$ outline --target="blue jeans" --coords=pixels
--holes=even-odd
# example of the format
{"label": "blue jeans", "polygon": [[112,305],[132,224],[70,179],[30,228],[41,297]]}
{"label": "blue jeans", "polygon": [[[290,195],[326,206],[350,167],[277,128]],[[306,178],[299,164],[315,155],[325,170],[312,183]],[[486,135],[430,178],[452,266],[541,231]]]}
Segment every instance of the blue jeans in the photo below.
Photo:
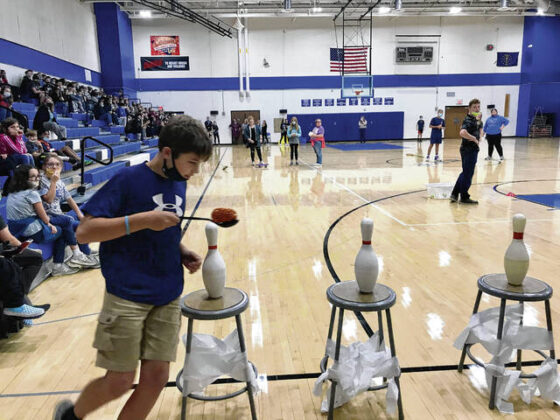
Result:
{"label": "blue jeans", "polygon": [[313,146],[313,148],[316,154],[317,158],[317,164],[322,164],[322,142],[320,141],[316,141]]}
{"label": "blue jeans", "polygon": [[468,199],[470,196],[468,191],[472,183],[472,179],[474,172],[477,160],[478,150],[469,149],[465,149],[461,148],[460,152],[462,160],[462,164],[463,172],[459,176],[457,180],[454,188],[452,194],[456,196],[460,194],[462,200]]}
{"label": "blue jeans", "polygon": [[[57,232],[54,238],[53,259],[53,263],[63,263],[64,261],[66,243],[64,238],[62,235],[61,227],[57,227]],[[40,231],[32,235],[27,238],[32,239],[37,243],[41,243],[52,242],[50,241],[45,241],[44,238],[43,233],[44,232]]]}
{"label": "blue jeans", "polygon": [[0,121],[2,121],[7,118],[11,117],[12,115],[11,111],[4,108],[0,107]]}
{"label": "blue jeans", "polygon": [[85,244],[78,244],[76,239],[75,232],[80,222],[72,217],[72,216],[64,214],[53,214],[49,213],[50,222],[62,230],[62,235],[64,239],[66,244],[71,246],[78,245],[80,250],[88,256],[91,252],[89,245]]}
{"label": "blue jeans", "polygon": [[30,166],[35,166],[33,157],[29,154],[12,154],[7,157],[7,161],[11,164],[12,164],[14,168],[18,165],[23,164],[32,165]]}

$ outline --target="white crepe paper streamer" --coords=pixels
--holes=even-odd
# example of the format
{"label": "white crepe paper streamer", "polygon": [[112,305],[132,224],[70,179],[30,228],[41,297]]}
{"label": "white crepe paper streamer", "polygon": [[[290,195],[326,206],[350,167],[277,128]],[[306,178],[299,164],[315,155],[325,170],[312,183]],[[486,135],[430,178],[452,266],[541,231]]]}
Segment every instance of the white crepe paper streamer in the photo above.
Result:
{"label": "white crepe paper streamer", "polygon": [[[313,392],[317,396],[321,396],[323,383],[329,379],[337,382],[334,406],[339,407],[360,393],[367,391],[373,378],[382,377],[387,378],[388,384],[386,396],[386,405],[387,413],[393,416],[396,412],[398,395],[398,388],[394,379],[400,375],[400,370],[397,357],[391,357],[390,351],[379,340],[379,336],[375,334],[365,342],[356,342],[347,347],[341,345],[339,361],[321,375],[316,381]],[[331,340],[327,340],[326,351],[328,356],[334,360],[335,350],[335,343]],[[328,411],[331,390],[329,385],[326,395],[326,399],[322,401],[321,408],[322,413]]]}
{"label": "white crepe paper streamer", "polygon": [[484,364],[488,389],[491,389],[492,377],[496,377],[496,388],[495,405],[503,414],[513,414],[513,405],[507,401],[512,391],[517,387],[524,402],[530,403],[532,397],[539,393],[546,399],[555,401],[560,399],[560,388],[556,361],[549,359],[545,360],[534,374],[538,375],[536,379],[532,379],[525,383],[519,377],[521,372],[516,370],[507,370],[504,365],[509,362],[517,349],[528,350],[550,350],[553,346],[552,334],[544,328],[519,326],[523,309],[521,304],[506,306],[502,340],[496,339],[499,319],[499,307],[489,309],[471,316],[469,324],[460,334],[453,345],[460,350],[466,344],[473,344],[480,343],[493,357],[489,364]]}
{"label": "white crepe paper streamer", "polygon": [[[247,353],[240,351],[237,328],[223,340],[208,334],[193,334],[192,338],[191,351],[186,359],[182,377],[183,385],[183,396],[192,393],[199,393],[221,376],[227,375],[241,382],[249,382],[254,393],[258,392],[258,387],[254,371],[248,361]],[[183,337],[183,341],[186,345],[186,333]]]}

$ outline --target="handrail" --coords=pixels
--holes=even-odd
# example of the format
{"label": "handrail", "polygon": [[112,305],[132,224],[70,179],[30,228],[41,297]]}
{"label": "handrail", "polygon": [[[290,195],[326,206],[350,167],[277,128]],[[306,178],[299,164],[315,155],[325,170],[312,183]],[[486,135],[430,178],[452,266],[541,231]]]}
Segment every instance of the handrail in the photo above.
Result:
{"label": "handrail", "polygon": [[0,108],[3,108],[11,112],[14,116],[19,122],[21,124],[24,126],[24,131],[28,129],[29,127],[29,122],[27,115],[21,113],[11,108],[1,105],[0,104]]}
{"label": "handrail", "polygon": [[81,139],[80,143],[81,161],[81,183],[77,190],[79,195],[85,195],[86,190],[86,186],[84,180],[85,169],[84,168],[84,162],[86,157],[85,153],[85,144],[88,139],[93,141],[109,149],[110,155],[108,161],[99,160],[96,158],[88,155],[87,158],[88,158],[100,164],[105,166],[110,165],[113,161],[113,149],[110,145],[91,136],[88,136]]}

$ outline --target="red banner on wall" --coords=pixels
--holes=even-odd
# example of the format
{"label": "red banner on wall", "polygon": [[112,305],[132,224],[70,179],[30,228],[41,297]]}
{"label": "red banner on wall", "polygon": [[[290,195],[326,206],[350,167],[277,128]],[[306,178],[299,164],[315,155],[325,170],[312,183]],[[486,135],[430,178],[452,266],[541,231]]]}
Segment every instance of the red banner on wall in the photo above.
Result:
{"label": "red banner on wall", "polygon": [[163,55],[180,55],[179,36],[150,36],[151,56]]}

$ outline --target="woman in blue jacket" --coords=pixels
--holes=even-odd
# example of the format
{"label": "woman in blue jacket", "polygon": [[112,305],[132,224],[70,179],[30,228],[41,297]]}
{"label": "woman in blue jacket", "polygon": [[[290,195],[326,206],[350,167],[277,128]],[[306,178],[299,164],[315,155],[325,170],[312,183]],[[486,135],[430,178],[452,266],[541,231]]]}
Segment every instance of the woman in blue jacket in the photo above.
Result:
{"label": "woman in blue jacket", "polygon": [[503,117],[498,115],[498,111],[495,108],[491,110],[491,117],[486,120],[485,124],[483,129],[486,134],[486,138],[488,142],[488,155],[484,160],[492,160],[492,156],[494,147],[495,147],[500,157],[500,161],[504,160],[503,154],[503,150],[501,145],[502,131],[509,123],[509,120]]}

